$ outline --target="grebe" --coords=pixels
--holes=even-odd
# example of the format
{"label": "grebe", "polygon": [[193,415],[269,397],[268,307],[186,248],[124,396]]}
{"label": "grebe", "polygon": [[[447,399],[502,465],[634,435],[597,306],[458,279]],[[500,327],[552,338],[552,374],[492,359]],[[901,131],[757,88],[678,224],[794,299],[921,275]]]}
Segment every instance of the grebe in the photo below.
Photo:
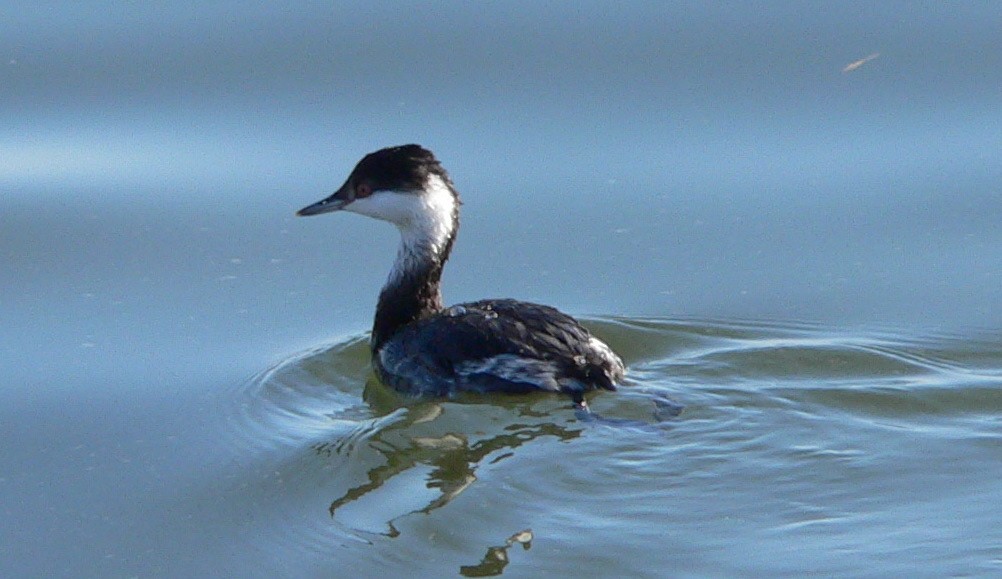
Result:
{"label": "grebe", "polygon": [[601,389],[614,390],[625,374],[621,358],[574,319],[552,307],[508,299],[484,300],[443,308],[439,281],[458,229],[460,200],[452,181],[433,153],[416,144],[380,149],[361,158],[343,185],[332,195],[297,212],[299,217],[344,210],[394,223],[401,232],[401,241],[394,266],[380,294],[370,340],[373,367],[379,379],[399,392],[417,396],[447,396],[462,392],[526,393],[536,391],[560,392],[571,396],[577,408],[586,410],[584,392]]}

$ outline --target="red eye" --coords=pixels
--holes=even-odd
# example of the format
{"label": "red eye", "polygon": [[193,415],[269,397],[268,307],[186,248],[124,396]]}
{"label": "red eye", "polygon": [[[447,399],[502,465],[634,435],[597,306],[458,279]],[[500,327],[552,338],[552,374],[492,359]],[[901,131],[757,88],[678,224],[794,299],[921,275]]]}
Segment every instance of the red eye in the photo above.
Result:
{"label": "red eye", "polygon": [[370,185],[365,183],[361,183],[356,186],[355,190],[355,194],[356,198],[363,198],[367,197],[372,194],[372,189]]}

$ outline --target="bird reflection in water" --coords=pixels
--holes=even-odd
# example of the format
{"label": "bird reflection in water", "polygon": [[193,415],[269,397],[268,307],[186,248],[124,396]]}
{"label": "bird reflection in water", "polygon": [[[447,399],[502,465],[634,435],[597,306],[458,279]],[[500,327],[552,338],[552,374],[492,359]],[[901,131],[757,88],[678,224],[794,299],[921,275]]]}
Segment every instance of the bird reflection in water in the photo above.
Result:
{"label": "bird reflection in water", "polygon": [[[365,397],[377,414],[398,417],[391,421],[378,420],[380,427],[364,429],[359,435],[313,445],[314,450],[324,457],[342,456],[349,461],[362,460],[358,455],[370,450],[381,455],[380,464],[366,471],[366,482],[354,486],[332,501],[329,507],[330,516],[336,519],[338,510],[378,490],[396,477],[410,473],[412,469],[431,467],[425,477],[425,488],[437,491],[436,496],[419,508],[395,515],[385,522],[387,530],[379,534],[393,538],[400,534],[395,522],[408,515],[418,513],[428,514],[446,505],[476,481],[476,471],[482,463],[493,464],[512,456],[516,448],[541,437],[551,436],[560,441],[567,441],[580,436],[584,424],[568,419],[566,424],[557,424],[549,413],[533,411],[531,402],[510,402],[501,409],[506,413],[514,411],[513,418],[519,422],[487,425],[494,433],[485,433],[477,427],[478,440],[471,442],[461,424],[451,423],[443,429],[458,427],[459,431],[434,432],[426,436],[427,426],[443,419],[444,405],[459,409],[466,404],[427,401],[390,411],[372,390],[383,390],[383,386],[368,384]],[[488,408],[497,406],[490,404],[470,404],[471,407]]]}

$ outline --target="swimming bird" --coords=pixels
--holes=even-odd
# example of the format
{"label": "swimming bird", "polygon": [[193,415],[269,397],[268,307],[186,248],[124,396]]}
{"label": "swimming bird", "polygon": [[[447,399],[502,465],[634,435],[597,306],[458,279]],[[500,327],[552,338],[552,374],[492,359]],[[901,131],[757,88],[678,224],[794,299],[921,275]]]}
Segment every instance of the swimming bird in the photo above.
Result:
{"label": "swimming bird", "polygon": [[300,217],[339,211],[347,211],[390,222],[400,230],[401,239],[396,259],[379,296],[370,341],[373,368],[380,381],[402,393],[424,397],[449,396],[465,392],[496,392],[516,394],[540,391],[568,394],[578,409],[587,409],[584,393],[595,390],[615,390],[625,371],[620,356],[571,317],[552,307],[510,299],[490,299],[444,307],[440,286],[442,273],[456,237],[459,221],[460,198],[449,175],[431,151],[415,144],[380,149],[362,157],[341,187],[330,196],[296,212]]}

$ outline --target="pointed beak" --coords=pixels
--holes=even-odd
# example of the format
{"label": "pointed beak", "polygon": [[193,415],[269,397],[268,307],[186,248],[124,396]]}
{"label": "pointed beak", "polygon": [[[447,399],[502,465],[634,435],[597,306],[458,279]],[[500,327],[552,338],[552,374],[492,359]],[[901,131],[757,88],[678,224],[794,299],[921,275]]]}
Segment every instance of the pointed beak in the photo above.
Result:
{"label": "pointed beak", "polygon": [[343,186],[330,196],[320,201],[300,209],[296,214],[298,216],[309,216],[332,212],[340,210],[352,202],[351,189],[347,182]]}

